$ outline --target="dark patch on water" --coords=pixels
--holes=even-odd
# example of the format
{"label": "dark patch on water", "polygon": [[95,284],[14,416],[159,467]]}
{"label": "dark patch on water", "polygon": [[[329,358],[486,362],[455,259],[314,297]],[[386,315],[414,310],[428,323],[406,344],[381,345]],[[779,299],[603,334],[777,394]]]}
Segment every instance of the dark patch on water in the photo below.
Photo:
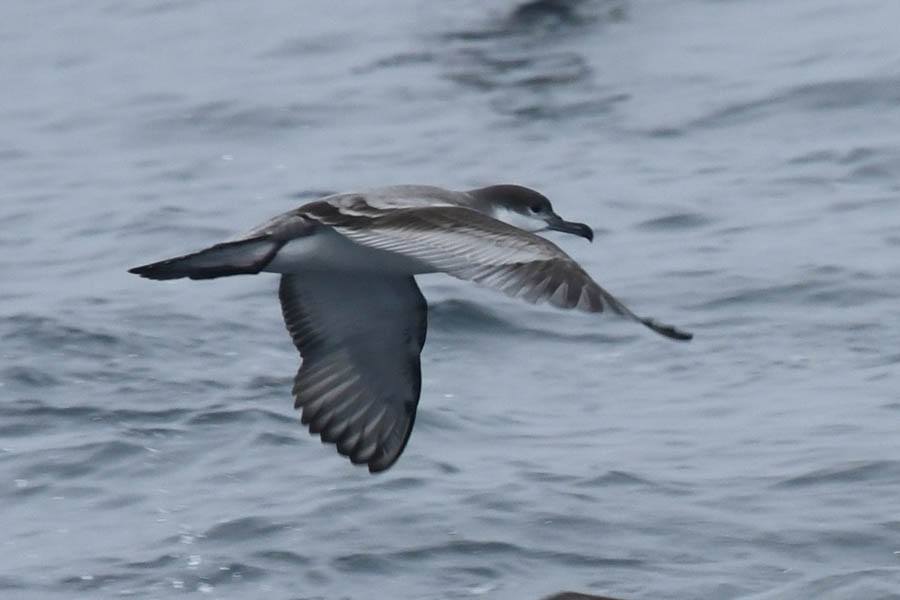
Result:
{"label": "dark patch on water", "polygon": [[394,69],[408,67],[418,67],[435,62],[437,55],[430,52],[405,52],[378,59],[364,66],[358,67],[353,71],[358,74],[366,74],[384,69]]}
{"label": "dark patch on water", "polygon": [[505,56],[495,51],[491,52],[478,49],[463,50],[454,57],[458,65],[449,77],[456,82],[485,91],[490,91],[500,88],[533,88],[547,87],[577,82],[589,76],[591,72],[583,57],[573,53],[556,53],[539,56],[530,56],[518,53]]}
{"label": "dark patch on water", "polygon": [[649,231],[686,230],[694,229],[706,226],[712,223],[712,219],[696,213],[678,213],[666,216],[654,218],[637,224],[636,228]]}
{"label": "dark patch on water", "polygon": [[296,446],[300,436],[288,435],[270,432],[266,432],[259,435],[255,438],[255,445],[288,446]]}
{"label": "dark patch on water", "polygon": [[595,23],[601,20],[611,22],[624,21],[627,16],[627,3],[620,0],[534,0],[517,5],[507,20],[512,27],[532,29],[538,27],[544,28],[565,26],[570,27]]}

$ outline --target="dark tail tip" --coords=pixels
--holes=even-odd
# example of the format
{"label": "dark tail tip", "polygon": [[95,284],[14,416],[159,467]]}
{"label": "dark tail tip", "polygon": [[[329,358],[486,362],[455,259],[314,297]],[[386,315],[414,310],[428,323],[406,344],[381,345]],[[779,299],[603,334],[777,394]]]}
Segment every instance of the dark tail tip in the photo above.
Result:
{"label": "dark tail tip", "polygon": [[693,333],[681,330],[671,325],[658,323],[652,319],[641,319],[640,321],[646,326],[659,334],[674,340],[685,341],[690,341],[693,337]]}
{"label": "dark tail tip", "polygon": [[209,279],[234,275],[259,273],[272,259],[284,242],[275,241],[266,236],[221,243],[201,251],[129,269],[129,272],[149,279],[166,280],[182,278],[199,279]]}
{"label": "dark tail tip", "polygon": [[156,280],[162,280],[182,278],[189,276],[185,272],[172,268],[173,261],[169,260],[140,266],[129,269],[128,272],[139,276],[145,278]]}

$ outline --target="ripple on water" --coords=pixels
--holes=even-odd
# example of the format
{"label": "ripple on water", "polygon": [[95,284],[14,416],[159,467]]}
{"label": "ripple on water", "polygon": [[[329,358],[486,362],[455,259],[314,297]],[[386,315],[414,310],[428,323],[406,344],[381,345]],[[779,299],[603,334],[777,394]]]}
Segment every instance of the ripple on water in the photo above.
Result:
{"label": "ripple on water", "polygon": [[[539,1],[518,6],[507,19],[492,22],[485,27],[447,33],[439,40],[447,46],[437,53],[446,79],[464,88],[470,88],[486,94],[488,106],[498,115],[515,118],[516,122],[559,121],[579,121],[596,117],[607,119],[618,105],[630,99],[630,93],[604,86],[596,77],[591,62],[583,52],[565,46],[557,29],[579,27],[597,29],[611,15],[620,15],[616,8],[605,10],[598,2],[572,3]],[[615,7],[621,7],[621,3],[611,3]]]}
{"label": "ripple on water", "polygon": [[276,535],[285,531],[286,524],[273,522],[272,520],[260,517],[243,517],[220,523],[207,530],[204,535],[207,540],[214,541],[223,541],[234,542],[249,539],[259,539]]}
{"label": "ripple on water", "polygon": [[728,291],[717,297],[694,307],[701,311],[712,311],[733,306],[766,305],[790,305],[801,307],[814,305],[832,307],[857,307],[879,302],[894,296],[876,283],[866,284],[864,280],[835,281],[833,278],[811,277],[803,281],[785,284],[771,284],[767,281],[753,286],[746,286],[741,289]]}
{"label": "ripple on water", "polygon": [[35,391],[45,388],[50,388],[62,385],[62,379],[55,376],[43,368],[32,367],[21,365],[14,365],[0,370],[0,377],[4,381],[19,385],[29,390],[34,389]]}
{"label": "ripple on water", "polygon": [[657,231],[684,230],[697,229],[709,225],[714,222],[711,218],[698,213],[686,212],[674,214],[642,221],[635,226],[638,230]]}
{"label": "ripple on water", "polygon": [[484,305],[473,302],[455,299],[429,303],[428,311],[429,325],[433,327],[453,331],[471,332],[476,331],[484,331],[495,332],[499,334],[512,333],[517,329],[512,322],[503,318],[496,312]]}
{"label": "ripple on water", "polygon": [[[135,431],[147,435],[153,435],[154,428],[149,424],[177,424],[195,411],[180,408],[139,410],[131,409],[106,409],[83,404],[77,405],[56,405],[39,399],[20,399],[0,404],[0,416],[3,422],[2,430],[5,436],[18,437],[26,436],[37,430],[49,430],[57,427],[70,430],[106,423],[113,424],[143,423],[135,426]],[[157,432],[164,433],[176,430],[163,427]]]}
{"label": "ripple on water", "polygon": [[599,568],[611,566],[640,566],[644,561],[633,559],[614,558],[578,553],[541,550],[507,542],[495,541],[455,540],[444,544],[425,546],[391,553],[384,556],[401,561],[405,564],[412,562],[423,562],[437,559],[459,557],[470,559],[476,556],[479,561],[501,561],[508,560],[510,564],[520,564],[517,562],[525,559],[538,561],[545,564],[594,567]]}
{"label": "ripple on water", "polygon": [[773,485],[778,488],[795,488],[817,486],[828,486],[835,483],[854,483],[870,481],[895,481],[900,480],[900,460],[877,460],[875,461],[863,461],[821,469],[815,469],[807,473],[787,478]]}
{"label": "ripple on water", "polygon": [[310,557],[299,554],[293,551],[277,550],[264,550],[255,552],[251,555],[256,559],[262,562],[269,562],[275,564],[287,565],[291,567],[305,567],[314,563],[314,559]]}
{"label": "ripple on water", "polygon": [[110,347],[125,348],[128,342],[123,336],[73,325],[60,319],[24,313],[0,318],[0,338],[7,343],[27,344],[29,348],[40,346],[53,349],[68,349],[84,353],[91,353],[102,347],[104,356]]}
{"label": "ripple on water", "polygon": [[0,575],[0,590],[12,591],[15,590],[22,590],[27,588],[27,584],[20,579],[10,576]]}
{"label": "ripple on water", "polygon": [[144,142],[150,140],[165,141],[171,138],[182,140],[193,137],[204,141],[216,136],[241,139],[269,137],[274,133],[288,134],[300,128],[311,127],[322,121],[329,108],[324,106],[293,103],[265,105],[259,104],[254,105],[233,101],[220,100],[198,104],[187,108],[181,106],[169,108],[163,113],[146,120],[138,134]]}
{"label": "ripple on water", "polygon": [[516,51],[506,56],[496,51],[491,52],[481,49],[467,49],[455,55],[454,62],[448,77],[457,83],[487,91],[503,88],[539,87],[573,83],[586,79],[591,73],[589,65],[581,55],[570,52],[559,52],[541,55],[528,56]]}
{"label": "ripple on water", "polygon": [[234,410],[226,409],[208,409],[201,412],[195,412],[187,420],[187,425],[206,425],[219,426],[231,424],[265,423],[281,425],[296,423],[296,417],[292,413],[268,410],[259,408],[243,408]]}
{"label": "ripple on water", "polygon": [[815,575],[802,577],[797,581],[781,587],[775,591],[770,597],[785,598],[828,598],[882,600],[894,600],[898,598],[897,583],[900,572],[897,568],[889,567],[883,568],[874,567],[862,569],[831,569],[832,573],[825,576]]}
{"label": "ripple on water", "polygon": [[106,472],[123,462],[129,463],[133,457],[147,454],[147,449],[139,445],[119,440],[111,440],[104,442],[93,442],[79,445],[58,447],[29,453],[29,464],[20,470],[20,476],[26,480],[45,481],[49,480],[55,483],[62,480],[81,480],[88,476]]}
{"label": "ripple on water", "polygon": [[701,129],[727,127],[758,120],[765,115],[787,112],[806,113],[810,111],[827,111],[863,108],[872,108],[900,103],[900,79],[861,78],[841,81],[835,80],[795,86],[758,100],[737,102],[717,109],[691,122],[686,128],[691,129]]}
{"label": "ripple on water", "polygon": [[628,486],[635,485],[656,487],[657,484],[633,474],[627,472],[615,470],[612,470],[592,478],[579,481],[575,484],[579,487],[599,487],[604,488],[612,486]]}

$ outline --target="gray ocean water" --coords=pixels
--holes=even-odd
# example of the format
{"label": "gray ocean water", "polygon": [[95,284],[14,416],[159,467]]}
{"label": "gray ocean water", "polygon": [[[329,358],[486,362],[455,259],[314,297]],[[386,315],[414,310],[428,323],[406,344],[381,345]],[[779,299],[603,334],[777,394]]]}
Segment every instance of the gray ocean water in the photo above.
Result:
{"label": "gray ocean water", "polygon": [[[900,599],[900,4],[892,0],[700,0],[371,2],[45,1],[0,3],[0,598],[535,598],[567,588],[628,599]],[[292,409],[291,382],[299,361],[281,321],[274,275],[207,281],[149,282],[125,273],[129,267],[207,246],[321,194],[396,183],[427,183],[461,189],[510,181],[541,189],[565,218],[594,225],[596,241],[550,236],[633,310],[695,331],[691,344],[675,344],[629,322],[531,306],[441,275],[421,278],[431,315],[417,425],[403,458],[386,474],[373,477],[309,435]]]}

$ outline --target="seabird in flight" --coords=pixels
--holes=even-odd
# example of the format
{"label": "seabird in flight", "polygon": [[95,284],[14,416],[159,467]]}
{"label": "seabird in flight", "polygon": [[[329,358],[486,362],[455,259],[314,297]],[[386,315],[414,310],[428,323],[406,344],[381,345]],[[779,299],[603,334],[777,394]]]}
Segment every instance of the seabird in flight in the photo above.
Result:
{"label": "seabird in flight", "polygon": [[602,288],[562,249],[534,232],[554,230],[593,240],[593,232],[587,225],[566,221],[554,212],[549,200],[537,191],[515,185],[497,185],[466,191],[452,191],[430,186],[408,184],[329,196],[284,213],[238,237],[194,253],[134,268],[130,272],[151,279],[208,279],[233,275],[272,272],[281,274],[279,293],[285,324],[303,360],[291,389],[303,423],[355,464],[366,464],[372,473],[387,470],[400,457],[412,430],[421,388],[420,355],[426,338],[427,304],[414,279],[417,274],[443,272],[534,303],[544,301],[561,308],[573,308],[592,313],[608,311],[640,323],[662,335],[677,340],[690,340],[692,333],[639,316]]}

